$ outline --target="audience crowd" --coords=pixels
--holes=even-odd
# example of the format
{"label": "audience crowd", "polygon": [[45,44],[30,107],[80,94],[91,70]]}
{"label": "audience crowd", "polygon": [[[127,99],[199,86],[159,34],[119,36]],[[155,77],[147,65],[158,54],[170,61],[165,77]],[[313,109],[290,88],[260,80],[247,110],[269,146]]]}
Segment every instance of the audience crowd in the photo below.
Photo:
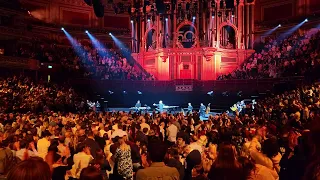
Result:
{"label": "audience crowd", "polygon": [[88,110],[85,106],[83,100],[71,88],[62,88],[57,85],[42,83],[35,84],[28,78],[15,77],[1,80],[0,94],[1,98],[0,111],[0,173],[10,180],[37,179],[154,179],[223,179],[223,180],[244,179],[270,180],[275,179],[319,179],[320,156],[319,145],[320,126],[317,124],[320,105],[320,86],[315,84],[305,86],[283,94],[276,95],[260,100],[254,105],[246,105],[241,112],[236,112],[233,116],[226,113],[214,116],[210,115],[208,121],[201,121],[197,112],[188,114],[167,112],[163,113],[121,112],[96,112]]}
{"label": "audience crowd", "polygon": [[134,63],[127,61],[127,58],[132,58],[129,51],[124,48],[117,49],[111,48],[110,49],[104,48],[96,48],[91,44],[87,42],[79,43],[75,42],[72,47],[67,45],[57,44],[54,42],[36,39],[31,43],[20,43],[13,54],[16,56],[40,60],[40,62],[57,63],[72,73],[79,73],[83,77],[97,78],[103,80],[153,80],[154,78],[152,75],[142,70]]}
{"label": "audience crowd", "polygon": [[316,32],[308,33],[303,34],[295,33],[288,37],[281,36],[277,38],[270,37],[266,38],[264,43],[260,44],[259,49],[256,49],[256,52],[235,70],[228,74],[223,74],[218,77],[219,80],[234,79],[246,79],[273,78],[293,76],[300,76],[304,75],[310,71],[310,70],[320,66],[320,31]]}
{"label": "audience crowd", "polygon": [[[8,180],[63,180],[68,179],[91,180],[154,180],[158,179],[173,180],[311,180],[320,179],[320,84],[305,85],[293,90],[259,100],[254,104],[248,104],[232,114],[223,113],[209,116],[207,121],[202,121],[196,111],[186,114],[182,112],[151,112],[96,112],[89,109],[84,98],[67,85],[60,86],[56,84],[43,82],[34,83],[30,78],[15,76],[0,79],[0,174]],[[98,49],[91,46],[78,44],[74,48],[41,42],[20,46],[15,53],[16,56],[38,59],[42,62],[58,63],[68,70],[81,73],[84,77],[95,77],[100,79],[125,80],[154,80],[153,76],[143,72],[132,65],[119,52],[111,49]],[[266,39],[263,50],[255,54],[238,69],[227,75],[220,76],[220,79],[246,79],[302,75],[319,64],[320,32],[309,35],[294,34],[283,40]]]}

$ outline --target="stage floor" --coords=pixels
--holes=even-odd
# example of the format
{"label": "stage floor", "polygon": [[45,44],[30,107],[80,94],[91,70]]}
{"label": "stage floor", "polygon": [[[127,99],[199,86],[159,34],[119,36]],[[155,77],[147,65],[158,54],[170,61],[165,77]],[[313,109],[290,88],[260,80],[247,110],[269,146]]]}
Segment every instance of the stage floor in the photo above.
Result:
{"label": "stage floor", "polygon": [[[216,115],[220,115],[222,113],[221,109],[212,109],[210,113],[205,115],[204,117],[200,117],[201,120],[208,120],[208,117],[211,115],[215,116]],[[131,110],[128,108],[112,108],[110,107],[106,110],[110,112],[117,111],[115,112],[119,111],[128,112]],[[169,111],[169,113],[173,113],[175,114],[180,112],[182,111],[175,110],[173,111]],[[151,114],[154,111],[149,111],[147,112]],[[229,114],[229,116],[232,116],[232,114]]]}

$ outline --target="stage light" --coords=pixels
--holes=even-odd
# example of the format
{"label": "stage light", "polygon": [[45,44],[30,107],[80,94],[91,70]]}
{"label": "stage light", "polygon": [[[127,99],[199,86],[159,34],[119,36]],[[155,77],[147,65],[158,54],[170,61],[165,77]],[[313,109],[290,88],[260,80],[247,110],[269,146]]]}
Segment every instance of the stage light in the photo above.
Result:
{"label": "stage light", "polygon": [[232,15],[232,18],[234,18],[234,15]]}
{"label": "stage light", "polygon": [[48,65],[48,69],[52,69],[52,66],[50,65]]}
{"label": "stage light", "polygon": [[150,22],[150,19],[148,19],[148,22]]}
{"label": "stage light", "polygon": [[112,33],[109,33],[110,36],[112,36]]}
{"label": "stage light", "polygon": [[137,91],[137,92],[140,96],[142,93],[141,91]]}
{"label": "stage light", "polygon": [[195,18],[197,17],[193,16],[193,20],[197,19]]}
{"label": "stage light", "polygon": [[110,91],[108,91],[110,95],[114,93],[115,92],[108,90]]}
{"label": "stage light", "polygon": [[281,24],[279,24],[278,27],[281,27]]}
{"label": "stage light", "polygon": [[61,30],[64,31],[65,30],[62,26]]}
{"label": "stage light", "polygon": [[214,18],[214,15],[211,17]]}
{"label": "stage light", "polygon": [[308,19],[305,19],[304,22],[308,22]]}
{"label": "stage light", "polygon": [[85,33],[88,34],[88,30],[86,30]]}
{"label": "stage light", "polygon": [[133,20],[129,21],[132,23],[133,23]]}
{"label": "stage light", "polygon": [[168,21],[168,18],[165,18],[165,21]]}

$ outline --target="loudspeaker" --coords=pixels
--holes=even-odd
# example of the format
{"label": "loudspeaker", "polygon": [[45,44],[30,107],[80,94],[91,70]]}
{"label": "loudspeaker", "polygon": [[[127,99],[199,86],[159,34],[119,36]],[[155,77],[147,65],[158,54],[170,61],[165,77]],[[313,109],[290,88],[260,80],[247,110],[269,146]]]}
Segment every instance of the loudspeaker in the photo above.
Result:
{"label": "loudspeaker", "polygon": [[102,3],[101,4],[101,0],[92,0],[93,4],[94,11],[96,16],[101,18],[102,17],[104,16],[104,7]]}
{"label": "loudspeaker", "polygon": [[84,0],[84,1],[87,5],[92,6],[92,0]]}

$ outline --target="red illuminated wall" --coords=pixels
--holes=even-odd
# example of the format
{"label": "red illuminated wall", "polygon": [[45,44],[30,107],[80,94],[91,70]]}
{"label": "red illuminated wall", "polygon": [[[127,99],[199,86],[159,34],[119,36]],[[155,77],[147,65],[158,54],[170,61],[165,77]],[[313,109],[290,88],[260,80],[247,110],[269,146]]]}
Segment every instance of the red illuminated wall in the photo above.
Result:
{"label": "red illuminated wall", "polygon": [[96,17],[92,6],[88,6],[83,0],[20,0],[23,8],[27,9],[31,12],[35,12],[34,17],[38,19],[43,20],[49,23],[59,24],[64,25],[70,25],[83,27],[101,28],[105,28],[107,29],[112,27],[112,29],[119,28],[129,28],[130,19],[128,14],[115,14],[113,9],[111,5],[105,6],[105,18],[98,18]]}
{"label": "red illuminated wall", "polygon": [[320,11],[320,0],[310,0],[310,12],[315,12]]}
{"label": "red illuminated wall", "polygon": [[315,12],[319,12],[320,10],[320,0],[255,0],[255,21],[258,22],[269,21],[273,21],[298,17],[309,15],[311,15]]}
{"label": "red illuminated wall", "polygon": [[104,27],[121,28],[129,28],[129,24],[130,20],[129,17],[125,17],[115,16],[105,15],[104,18]]}
{"label": "red illuminated wall", "polygon": [[90,12],[78,12],[66,10],[62,10],[62,14],[61,17],[64,24],[82,25],[90,25]]}
{"label": "red illuminated wall", "polygon": [[[289,18],[293,16],[293,4],[291,3],[287,4],[277,5],[270,7],[264,7],[263,10],[263,19],[266,21],[281,19]],[[280,13],[274,13],[276,12],[282,12]]]}

